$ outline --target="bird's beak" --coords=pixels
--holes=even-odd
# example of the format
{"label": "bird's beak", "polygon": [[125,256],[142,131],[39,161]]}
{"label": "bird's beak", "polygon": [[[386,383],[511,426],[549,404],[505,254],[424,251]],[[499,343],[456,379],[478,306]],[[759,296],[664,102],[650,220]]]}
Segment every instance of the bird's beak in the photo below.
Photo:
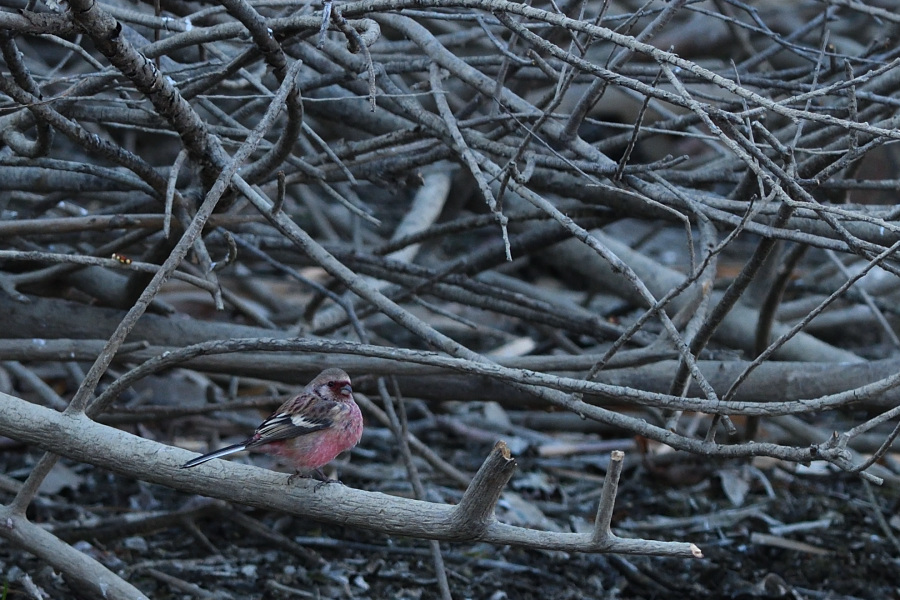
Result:
{"label": "bird's beak", "polygon": [[352,393],[352,388],[350,384],[347,384],[341,388],[341,393],[344,395],[351,395]]}

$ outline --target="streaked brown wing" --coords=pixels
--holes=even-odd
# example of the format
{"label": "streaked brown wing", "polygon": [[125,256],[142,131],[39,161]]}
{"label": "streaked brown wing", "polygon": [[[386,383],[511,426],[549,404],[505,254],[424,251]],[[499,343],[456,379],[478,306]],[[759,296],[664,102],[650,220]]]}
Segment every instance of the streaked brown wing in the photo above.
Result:
{"label": "streaked brown wing", "polygon": [[279,409],[259,426],[247,445],[248,448],[276,441],[289,439],[304,435],[330,427],[333,423],[336,412],[340,410],[339,403],[325,400],[312,394],[303,394],[284,403]]}

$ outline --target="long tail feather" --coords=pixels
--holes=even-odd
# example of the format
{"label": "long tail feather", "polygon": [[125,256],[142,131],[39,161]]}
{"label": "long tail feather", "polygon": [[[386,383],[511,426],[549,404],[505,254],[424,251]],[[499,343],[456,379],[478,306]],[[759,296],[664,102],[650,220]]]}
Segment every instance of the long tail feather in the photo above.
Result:
{"label": "long tail feather", "polygon": [[245,450],[247,445],[246,443],[238,443],[210,453],[205,454],[189,461],[184,464],[180,468],[184,469],[193,467],[211,460],[225,456]]}

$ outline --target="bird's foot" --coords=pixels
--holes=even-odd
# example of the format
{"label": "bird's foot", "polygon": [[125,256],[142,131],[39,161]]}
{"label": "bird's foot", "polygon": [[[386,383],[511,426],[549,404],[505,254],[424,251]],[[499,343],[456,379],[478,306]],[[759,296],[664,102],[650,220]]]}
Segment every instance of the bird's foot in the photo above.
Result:
{"label": "bird's foot", "polygon": [[325,485],[333,483],[344,484],[338,479],[329,478],[321,469],[316,469],[309,473],[302,473],[298,471],[291,475],[288,479],[288,484],[292,484],[297,478],[316,479],[317,483],[314,487],[314,492],[318,490]]}
{"label": "bird's foot", "polygon": [[343,485],[341,481],[337,479],[333,479],[328,477],[321,469],[315,469],[312,476],[319,481],[314,488],[314,492],[324,486],[328,484],[335,483]]}
{"label": "bird's foot", "polygon": [[314,492],[318,491],[322,487],[331,484],[335,483],[340,485],[344,485],[340,480],[336,479],[326,478],[326,479],[318,481],[314,488]]}

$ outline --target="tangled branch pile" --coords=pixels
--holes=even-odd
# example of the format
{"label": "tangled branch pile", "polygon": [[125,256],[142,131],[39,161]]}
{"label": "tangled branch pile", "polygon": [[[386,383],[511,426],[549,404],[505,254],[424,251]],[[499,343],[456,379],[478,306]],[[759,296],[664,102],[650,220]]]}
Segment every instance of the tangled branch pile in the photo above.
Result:
{"label": "tangled branch pile", "polygon": [[[46,7],[3,1],[0,35],[4,65],[0,78],[0,311],[7,316],[0,351],[7,379],[52,408],[122,425],[176,419],[180,427],[224,425],[200,414],[261,404],[238,397],[263,385],[304,383],[325,364],[340,364],[365,393],[421,399],[429,424],[458,402],[497,402],[514,418],[498,431],[585,429],[565,415],[534,415],[530,409],[558,408],[593,422],[587,429],[713,457],[771,457],[797,463],[822,460],[875,481],[899,481],[890,464],[879,464],[896,436],[898,369],[896,323],[898,216],[895,142],[900,138],[900,17],[889,7],[834,0],[784,8],[777,2],[577,2],[520,4],[502,0],[367,0],[318,4],[288,0],[132,3],[82,0]],[[145,402],[173,366],[192,370],[184,385],[199,403]],[[52,464],[36,468],[11,510],[24,510]],[[412,447],[451,479],[458,473],[416,439]],[[71,446],[55,439],[42,446],[60,453]]]}

